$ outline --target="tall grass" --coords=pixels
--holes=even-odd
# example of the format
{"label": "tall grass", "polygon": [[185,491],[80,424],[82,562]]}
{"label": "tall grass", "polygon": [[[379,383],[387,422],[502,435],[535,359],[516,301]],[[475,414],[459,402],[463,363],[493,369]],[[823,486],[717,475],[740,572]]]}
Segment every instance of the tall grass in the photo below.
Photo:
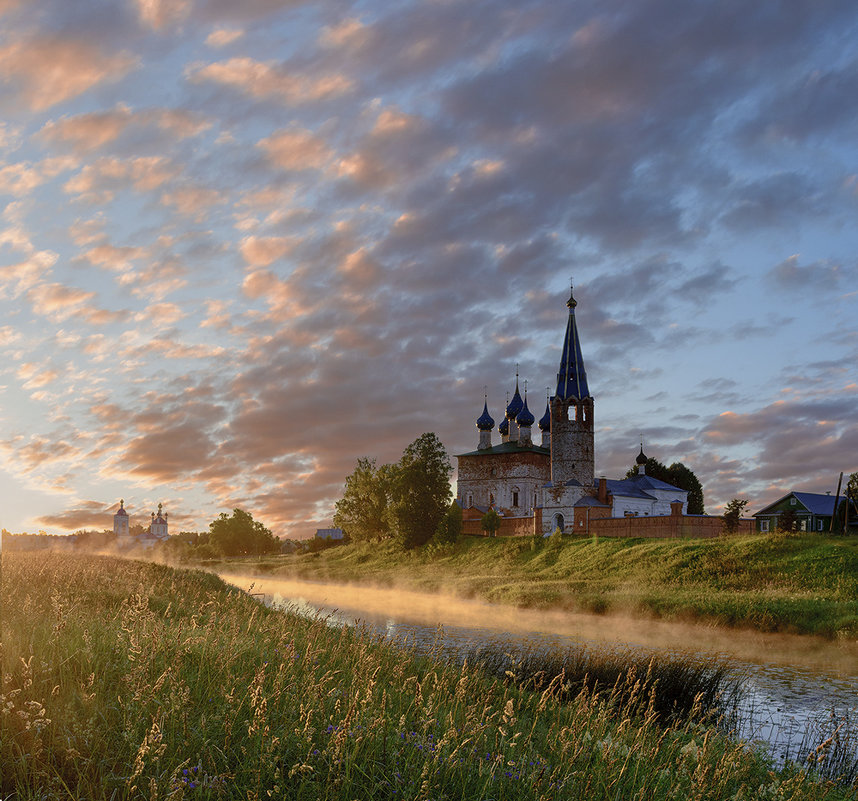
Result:
{"label": "tall grass", "polygon": [[0,704],[0,795],[5,799],[241,798],[338,799],[753,799],[856,799],[858,788],[842,789],[793,767],[777,772],[764,758],[691,717],[660,721],[654,701],[636,702],[583,686],[573,700],[563,699],[559,680],[529,691],[470,668],[412,656],[357,630],[327,628],[323,623],[267,609],[208,574],[103,558],[14,553],[3,556],[2,643],[5,656]]}
{"label": "tall grass", "polygon": [[456,661],[465,661],[493,676],[515,683],[521,688],[539,692],[555,684],[558,701],[571,700],[583,692],[604,694],[628,714],[654,713],[660,721],[683,721],[693,717],[729,729],[734,727],[741,677],[736,674],[728,660],[718,657],[703,659],[690,654],[652,654],[637,650],[593,646],[555,647],[513,647],[491,644],[456,653]]}

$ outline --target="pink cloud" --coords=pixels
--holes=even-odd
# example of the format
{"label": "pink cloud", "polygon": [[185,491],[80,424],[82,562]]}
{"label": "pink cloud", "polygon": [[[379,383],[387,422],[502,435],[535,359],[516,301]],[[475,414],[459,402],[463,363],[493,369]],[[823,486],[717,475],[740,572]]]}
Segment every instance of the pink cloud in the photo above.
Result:
{"label": "pink cloud", "polygon": [[353,83],[346,75],[334,73],[315,77],[290,73],[272,62],[261,62],[248,57],[237,57],[228,60],[189,68],[186,74],[189,80],[194,83],[209,81],[236,89],[255,98],[277,99],[288,104],[307,103],[339,96],[352,89]]}
{"label": "pink cloud", "polygon": [[126,53],[106,54],[92,43],[55,36],[16,40],[0,49],[0,68],[8,80],[16,84],[23,100],[33,111],[41,111],[59,103],[77,96],[105,81],[116,81],[136,66],[136,59]]}

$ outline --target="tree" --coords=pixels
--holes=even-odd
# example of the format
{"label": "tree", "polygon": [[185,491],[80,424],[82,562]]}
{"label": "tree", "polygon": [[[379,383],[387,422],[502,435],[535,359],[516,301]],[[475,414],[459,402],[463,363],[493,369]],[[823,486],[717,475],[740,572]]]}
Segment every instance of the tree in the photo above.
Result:
{"label": "tree", "polygon": [[845,525],[845,529],[848,529],[850,524],[850,508],[858,508],[858,472],[854,472],[849,475],[845,491],[847,508],[842,518]]}
{"label": "tree", "polygon": [[501,525],[501,519],[497,512],[493,509],[489,509],[489,511],[485,513],[481,519],[481,526],[483,531],[489,536],[495,536]]}
{"label": "tree", "polygon": [[452,472],[452,466],[444,446],[434,433],[424,433],[407,447],[399,462],[390,471],[390,501],[387,515],[392,532],[403,548],[410,549],[424,544],[432,537],[445,514],[451,499],[450,476]]}
{"label": "tree", "polygon": [[446,513],[440,522],[432,540],[439,545],[450,545],[455,543],[461,534],[463,529],[463,514],[461,508],[454,500],[450,505]]}
{"label": "tree", "polygon": [[354,472],[346,478],[343,497],[335,505],[336,510],[333,519],[334,526],[342,529],[351,540],[365,540],[381,539],[389,535],[388,518],[389,495],[393,468],[388,464],[376,469],[375,459],[359,458]]}
{"label": "tree", "polygon": [[226,556],[272,553],[278,553],[280,549],[280,541],[260,522],[253,519],[251,513],[235,508],[231,517],[223,513],[210,523],[209,544],[217,551]]}
{"label": "tree", "polygon": [[740,520],[743,512],[749,501],[746,499],[733,498],[725,507],[725,511],[723,517],[724,529],[727,533],[734,534],[738,529]]}
{"label": "tree", "polygon": [[[688,514],[704,514],[704,496],[701,483],[691,469],[680,462],[674,462],[668,468],[656,459],[648,458],[645,467],[646,475],[660,480],[687,491],[687,508]],[[638,474],[638,466],[636,465],[627,471],[626,478],[631,477]]]}

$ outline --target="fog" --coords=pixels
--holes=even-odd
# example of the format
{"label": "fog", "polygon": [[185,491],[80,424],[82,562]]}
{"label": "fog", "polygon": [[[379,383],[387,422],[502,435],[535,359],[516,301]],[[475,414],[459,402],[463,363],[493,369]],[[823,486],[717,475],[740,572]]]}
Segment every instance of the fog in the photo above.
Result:
{"label": "fog", "polygon": [[520,635],[537,634],[619,645],[627,643],[651,648],[725,654],[750,663],[798,666],[846,676],[858,676],[858,639],[833,641],[804,635],[772,634],[742,629],[727,629],[709,625],[632,618],[618,615],[596,615],[554,610],[521,609],[439,594],[422,593],[402,589],[312,582],[233,573],[219,573],[224,580],[244,590],[268,596],[299,600],[354,616],[355,620],[385,617],[412,624],[483,629]]}

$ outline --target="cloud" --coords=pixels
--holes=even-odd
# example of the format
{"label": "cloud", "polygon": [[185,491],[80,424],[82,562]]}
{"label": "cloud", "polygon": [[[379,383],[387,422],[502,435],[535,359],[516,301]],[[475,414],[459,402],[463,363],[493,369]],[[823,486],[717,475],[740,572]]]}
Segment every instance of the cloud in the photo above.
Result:
{"label": "cloud", "polygon": [[800,290],[802,294],[833,290],[844,284],[854,287],[858,274],[857,264],[847,265],[827,260],[818,261],[803,266],[799,264],[799,254],[794,254],[771,269],[766,276],[778,289],[791,290]]}
{"label": "cloud", "polygon": [[161,131],[176,139],[181,139],[196,136],[211,127],[211,123],[199,114],[181,109],[148,109],[135,111],[125,104],[120,104],[111,110],[67,116],[48,121],[37,134],[39,138],[51,144],[69,146],[75,153],[82,154],[103,150],[105,146],[117,141],[124,133],[137,132],[138,136],[147,136],[151,143],[155,131]]}
{"label": "cloud", "polygon": [[102,157],[86,165],[81,171],[66,182],[63,188],[68,194],[77,195],[79,200],[96,205],[101,205],[111,202],[118,191],[128,188],[143,193],[157,189],[179,173],[166,157],[158,156],[124,159],[113,157]]}
{"label": "cloud", "polygon": [[105,53],[92,43],[59,36],[36,36],[29,39],[18,39],[0,49],[0,69],[14,85],[23,101],[34,111],[41,111],[77,96],[102,83],[120,79],[137,65],[137,60],[128,53]]}
{"label": "cloud", "polygon": [[90,500],[88,501],[79,501],[75,506],[67,508],[61,512],[41,516],[36,519],[37,524],[46,528],[53,528],[68,531],[75,531],[85,529],[103,530],[107,529],[112,530],[112,515],[114,511],[113,506],[106,506],[100,501]]}
{"label": "cloud", "polygon": [[219,28],[210,33],[205,42],[207,46],[215,48],[223,47],[241,39],[244,35],[244,30],[233,28]]}
{"label": "cloud", "polygon": [[273,62],[261,62],[249,57],[235,57],[225,61],[191,67],[186,72],[187,79],[194,83],[210,82],[237,90],[255,99],[272,99],[289,105],[309,103],[337,98],[351,90],[353,83],[347,76],[335,73],[317,76],[296,74]]}
{"label": "cloud", "polygon": [[243,239],[240,246],[240,251],[247,265],[251,267],[265,267],[280,259],[295,248],[295,241],[285,237],[262,237],[250,236]]}
{"label": "cloud", "polygon": [[154,30],[159,31],[168,26],[182,21],[190,14],[193,4],[192,0],[134,0],[138,13],[140,21]]}
{"label": "cloud", "polygon": [[257,146],[264,151],[268,159],[276,166],[284,170],[297,171],[309,169],[321,169],[331,160],[333,153],[324,141],[307,129],[286,129],[277,132],[259,141]]}

